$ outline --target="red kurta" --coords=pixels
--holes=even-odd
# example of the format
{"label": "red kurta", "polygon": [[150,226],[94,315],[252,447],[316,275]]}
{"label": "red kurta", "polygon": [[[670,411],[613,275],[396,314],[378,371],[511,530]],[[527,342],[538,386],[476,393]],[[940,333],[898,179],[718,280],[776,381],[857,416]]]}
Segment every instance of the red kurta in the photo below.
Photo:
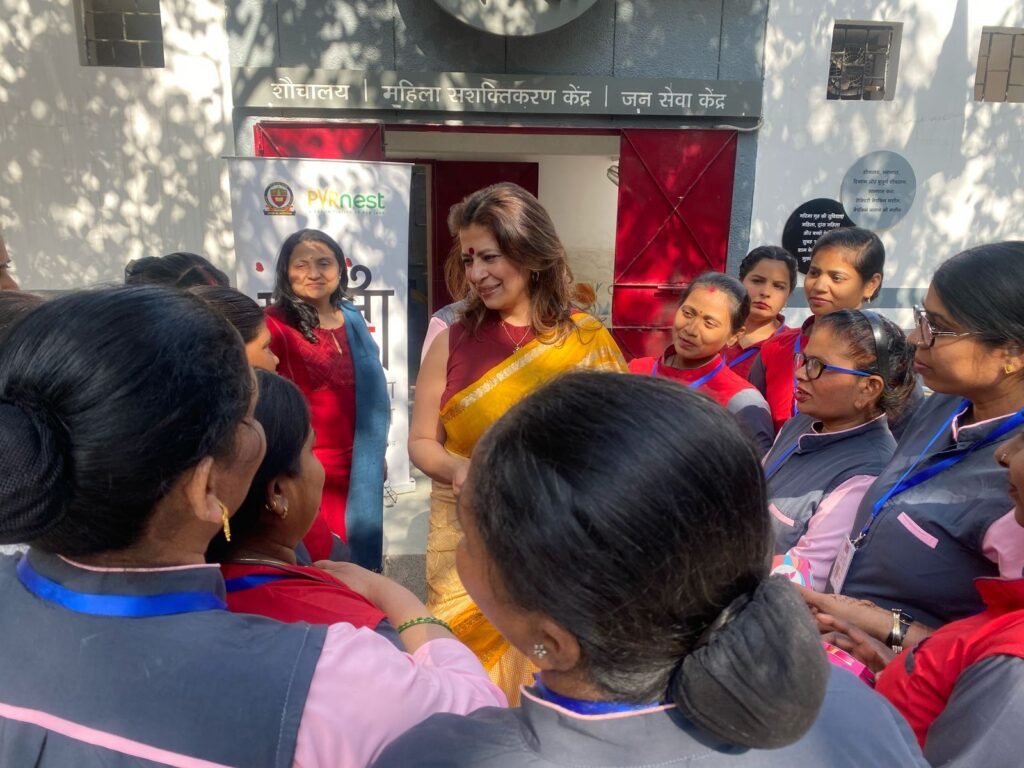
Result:
{"label": "red kurta", "polygon": [[358,627],[376,628],[384,617],[383,613],[371,602],[331,575],[315,567],[248,563],[224,563],[220,566],[227,586],[227,603],[231,612],[254,614],[289,623],[302,621],[314,624],[348,623]]}
{"label": "red kurta", "polygon": [[345,512],[350,480],[355,424],[355,373],[345,327],[328,330],[320,328],[313,329],[319,343],[313,344],[306,340],[298,330],[287,323],[279,310],[272,306],[266,313],[267,326],[271,334],[271,348],[281,361],[277,372],[295,383],[303,393],[309,405],[312,425],[316,435],[313,451],[325,468],[325,478],[320,513],[332,531],[346,542]]}
{"label": "red kurta", "polygon": [[738,344],[725,347],[720,351],[731,370],[739,376],[745,379],[749,379],[749,373],[763,345],[789,330],[785,324],[785,318],[779,314],[776,319],[780,322],[780,325],[771,336],[744,348]]}
{"label": "red kurta", "polygon": [[774,429],[778,432],[782,425],[794,415],[795,396],[795,366],[794,357],[797,351],[806,349],[812,318],[800,328],[790,328],[764,342],[761,348],[760,356],[764,367],[765,385],[764,394],[771,410]]}
{"label": "red kurta", "polygon": [[[657,375],[688,386],[713,373],[722,361],[722,355],[716,355],[707,364],[695,369],[678,369],[667,365],[666,360],[675,354],[674,346],[670,346],[660,358],[649,357],[633,359],[628,365],[629,372],[642,375],[652,375],[656,361],[658,365]],[[745,389],[754,389],[753,385],[731,371],[726,364],[696,389],[711,398],[724,407],[728,407],[729,403],[736,394]]]}

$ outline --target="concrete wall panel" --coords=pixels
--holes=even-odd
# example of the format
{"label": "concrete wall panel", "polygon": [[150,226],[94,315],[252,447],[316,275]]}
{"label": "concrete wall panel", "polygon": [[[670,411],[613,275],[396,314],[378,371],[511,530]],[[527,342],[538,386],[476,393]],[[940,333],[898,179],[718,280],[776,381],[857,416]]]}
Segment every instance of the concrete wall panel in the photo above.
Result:
{"label": "concrete wall panel", "polygon": [[507,63],[509,72],[519,73],[570,74],[607,76],[613,74],[613,51],[615,32],[615,0],[599,0],[592,8],[575,21],[563,27],[541,35],[508,39]]}
{"label": "concrete wall panel", "polygon": [[716,78],[718,73],[719,43],[722,25],[722,0],[688,0],[684,2],[651,0],[625,0],[617,5],[614,75],[618,77],[663,77]]}

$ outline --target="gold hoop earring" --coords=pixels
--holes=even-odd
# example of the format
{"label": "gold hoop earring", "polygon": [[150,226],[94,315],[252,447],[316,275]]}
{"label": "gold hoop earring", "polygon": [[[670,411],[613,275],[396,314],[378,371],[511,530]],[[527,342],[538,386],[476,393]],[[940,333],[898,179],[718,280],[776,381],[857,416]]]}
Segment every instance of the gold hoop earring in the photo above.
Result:
{"label": "gold hoop earring", "polygon": [[229,514],[228,508],[222,502],[218,502],[220,506],[221,510],[222,523],[224,536],[227,542],[231,542],[231,536]]}

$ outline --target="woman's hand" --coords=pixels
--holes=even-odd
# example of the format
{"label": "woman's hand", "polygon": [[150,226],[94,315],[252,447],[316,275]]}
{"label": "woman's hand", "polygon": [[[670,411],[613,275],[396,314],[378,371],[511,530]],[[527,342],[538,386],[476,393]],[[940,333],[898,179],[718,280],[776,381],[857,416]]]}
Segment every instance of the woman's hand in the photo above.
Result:
{"label": "woman's hand", "polygon": [[796,587],[807,604],[813,615],[824,614],[856,626],[868,635],[882,642],[888,637],[892,627],[892,616],[891,612],[876,605],[872,602],[843,595],[824,594],[802,587]]}
{"label": "woman's hand", "polygon": [[823,634],[823,640],[849,653],[875,673],[881,672],[896,655],[893,650],[880,641],[872,637],[855,625],[819,611],[815,616],[819,629]]}
{"label": "woman's hand", "polygon": [[[429,611],[415,595],[403,586],[382,575],[373,572],[351,563],[328,561],[317,561],[315,566],[334,576],[378,607],[396,629],[413,619],[430,616]],[[452,638],[452,634],[442,626],[435,624],[416,624],[400,634],[400,638],[407,650],[412,652],[425,643],[435,639]]]}
{"label": "woman's hand", "polygon": [[469,460],[461,457],[452,457],[456,462],[452,479],[452,489],[455,496],[459,495],[467,477],[470,463]]}
{"label": "woman's hand", "polygon": [[379,605],[375,592],[380,588],[380,580],[388,580],[381,575],[350,562],[340,562],[328,560],[322,560],[315,563],[316,567],[328,573],[345,584],[351,589],[375,604]]}

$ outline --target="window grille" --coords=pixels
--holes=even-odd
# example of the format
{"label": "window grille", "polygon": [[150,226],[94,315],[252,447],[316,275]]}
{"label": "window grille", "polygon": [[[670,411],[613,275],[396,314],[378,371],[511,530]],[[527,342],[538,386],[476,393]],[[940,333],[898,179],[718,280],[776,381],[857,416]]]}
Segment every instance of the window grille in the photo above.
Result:
{"label": "window grille", "polygon": [[833,32],[827,88],[827,100],[891,100],[895,89],[896,69],[900,34],[902,25],[864,22],[835,22]]}

